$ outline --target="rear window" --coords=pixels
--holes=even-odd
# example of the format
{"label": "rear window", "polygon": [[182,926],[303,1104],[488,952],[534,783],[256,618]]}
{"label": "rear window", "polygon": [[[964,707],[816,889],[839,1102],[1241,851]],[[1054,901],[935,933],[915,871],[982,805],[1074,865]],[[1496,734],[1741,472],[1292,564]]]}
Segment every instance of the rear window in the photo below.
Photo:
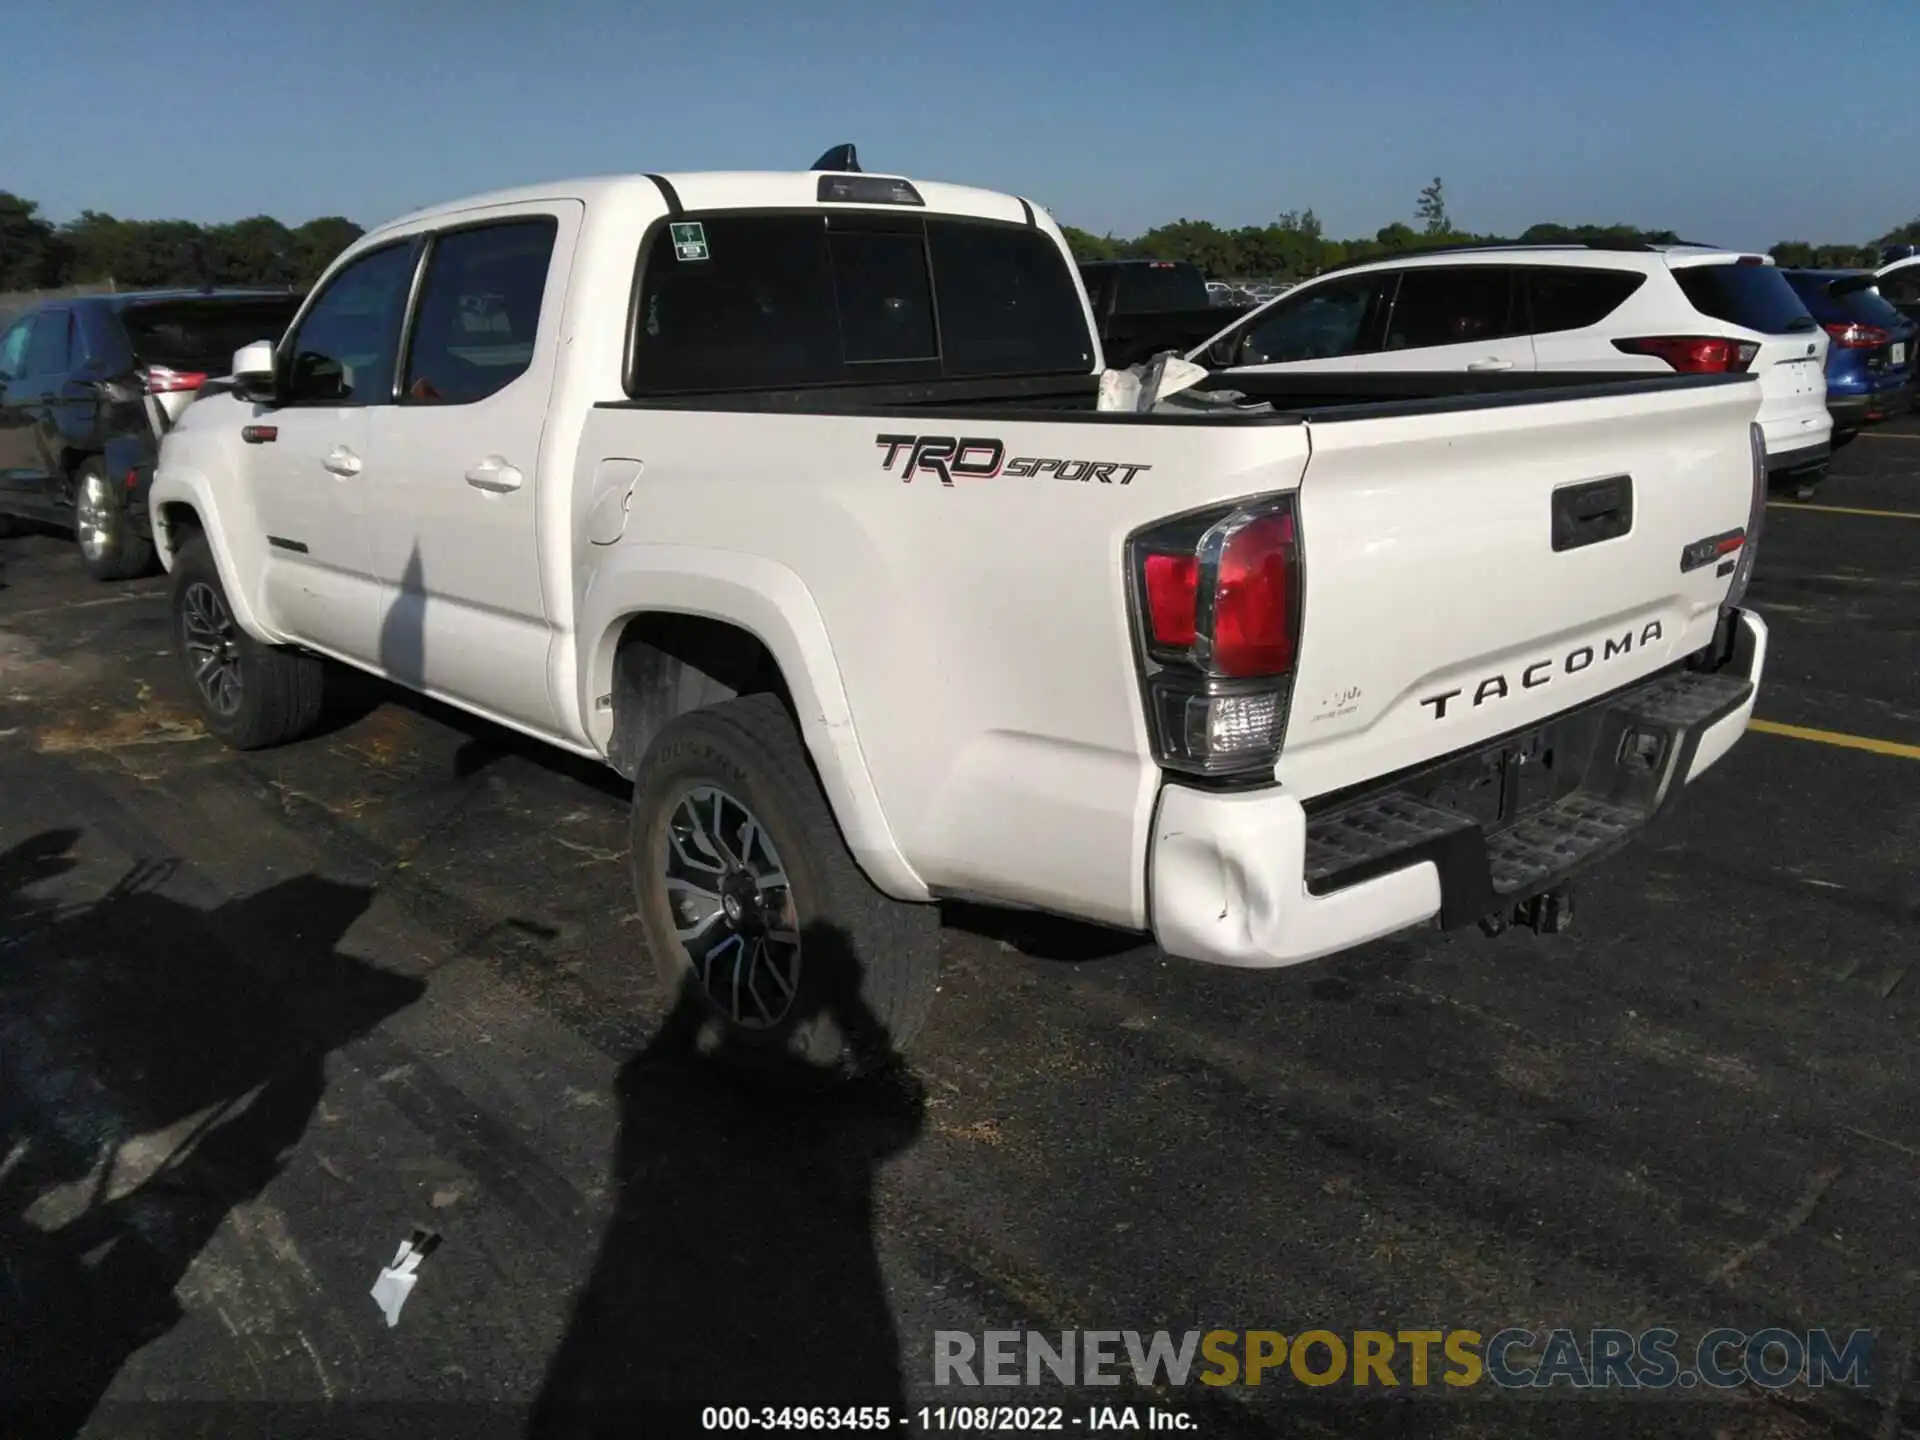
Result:
{"label": "rear window", "polygon": [[172,301],[131,306],[121,311],[121,320],[137,363],[225,375],[237,350],[258,340],[280,341],[299,306],[300,296],[288,295],[260,299]]}
{"label": "rear window", "polygon": [[1524,271],[1531,307],[1531,328],[1534,333],[1549,333],[1584,328],[1601,323],[1644,283],[1645,275],[1627,271],[1564,268],[1528,268]]}
{"label": "rear window", "polygon": [[1040,230],[932,217],[834,213],[771,216],[716,215],[685,217],[675,224],[699,227],[700,243],[677,248],[663,226],[647,256],[635,321],[629,390],[638,395],[783,388],[863,382],[1084,372],[1092,365],[1092,348],[1073,275],[1055,244]]}
{"label": "rear window", "polygon": [[1804,272],[1786,272],[1786,277],[1817,321],[1852,321],[1875,325],[1900,327],[1906,323],[1900,312],[1874,288],[1854,289],[1835,293],[1832,286],[1847,276]]}
{"label": "rear window", "polygon": [[1118,289],[1113,312],[1121,314],[1160,313],[1208,307],[1208,298],[1202,273],[1194,267],[1173,262],[1127,264],[1117,268]]}
{"label": "rear window", "polygon": [[1672,272],[1687,300],[1700,314],[1765,334],[1784,334],[1808,331],[1818,327],[1801,299],[1776,266],[1727,263],[1678,267]]}

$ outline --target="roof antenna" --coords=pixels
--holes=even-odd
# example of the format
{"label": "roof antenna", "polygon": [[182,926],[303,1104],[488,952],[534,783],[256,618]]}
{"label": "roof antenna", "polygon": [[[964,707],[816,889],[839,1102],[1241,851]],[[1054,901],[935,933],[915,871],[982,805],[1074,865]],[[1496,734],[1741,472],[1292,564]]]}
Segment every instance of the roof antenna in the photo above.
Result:
{"label": "roof antenna", "polygon": [[810,167],[814,171],[828,171],[840,173],[862,173],[857,158],[855,146],[850,142],[829,149]]}

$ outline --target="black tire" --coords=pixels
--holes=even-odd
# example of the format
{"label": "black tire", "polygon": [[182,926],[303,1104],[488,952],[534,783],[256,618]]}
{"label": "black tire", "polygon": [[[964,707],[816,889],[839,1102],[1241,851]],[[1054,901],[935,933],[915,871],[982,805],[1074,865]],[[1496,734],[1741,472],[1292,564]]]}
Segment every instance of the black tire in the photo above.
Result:
{"label": "black tire", "polygon": [[0,539],[11,538],[26,532],[24,522],[5,514],[0,514]]}
{"label": "black tire", "polygon": [[[250,750],[287,743],[310,731],[320,718],[324,693],[325,667],[319,657],[258,642],[236,624],[211,552],[203,536],[195,536],[180,549],[172,570],[171,604],[174,641],[188,685],[208,730],[235,749]],[[223,670],[234,684],[217,699],[197,673],[195,645],[202,656],[217,638]],[[218,633],[211,633],[204,622],[211,618]],[[210,600],[216,613],[207,615]]]}
{"label": "black tire", "polygon": [[[919,1033],[930,1010],[937,978],[940,924],[936,906],[898,902],[877,891],[849,854],[793,720],[777,696],[762,693],[685,714],[664,727],[640,761],[632,801],[630,861],[646,948],[677,1003],[700,1010],[703,1045],[714,1057],[786,1082],[832,1081],[882,1069]],[[668,883],[668,859],[693,853],[684,839],[676,852],[669,828],[685,824],[696,793],[703,804],[733,802],[759,826],[765,840],[756,855],[786,877],[779,917],[765,922],[798,935],[798,975],[784,1013],[753,1025],[740,1023],[738,949],[729,1005],[704,980],[679,936]],[[714,823],[731,859],[736,849],[746,852],[746,866],[757,870],[755,842]],[[718,915],[706,936],[741,934]],[[769,950],[749,953],[747,987]],[[726,882],[754,879],[742,869]]]}
{"label": "black tire", "polygon": [[124,488],[113,484],[100,457],[92,457],[81,464],[74,475],[75,535],[83,566],[94,579],[107,582],[138,578],[154,568],[154,548],[150,540],[134,531]]}
{"label": "black tire", "polygon": [[1830,438],[1830,447],[1833,452],[1837,452],[1853,442],[1861,432],[1857,429],[1833,432]]}

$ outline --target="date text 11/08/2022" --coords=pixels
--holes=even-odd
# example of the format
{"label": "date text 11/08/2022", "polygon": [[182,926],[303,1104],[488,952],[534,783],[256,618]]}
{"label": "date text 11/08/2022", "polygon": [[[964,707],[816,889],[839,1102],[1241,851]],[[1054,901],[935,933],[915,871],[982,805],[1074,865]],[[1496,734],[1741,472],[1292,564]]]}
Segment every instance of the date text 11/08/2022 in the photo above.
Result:
{"label": "date text 11/08/2022", "polygon": [[1191,1415],[1176,1409],[1121,1404],[1080,1407],[984,1405],[926,1406],[912,1412],[897,1412],[886,1406],[848,1407],[706,1407],[702,1413],[702,1428],[707,1431],[877,1431],[918,1429],[922,1433],[945,1431],[983,1433],[1141,1430],[1166,1433],[1193,1432],[1199,1427]]}

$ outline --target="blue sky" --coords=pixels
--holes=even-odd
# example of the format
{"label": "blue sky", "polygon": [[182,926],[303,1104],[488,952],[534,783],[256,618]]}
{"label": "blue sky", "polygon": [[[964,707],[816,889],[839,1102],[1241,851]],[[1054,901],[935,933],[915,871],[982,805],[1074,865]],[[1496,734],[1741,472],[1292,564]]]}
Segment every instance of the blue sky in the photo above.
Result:
{"label": "blue sky", "polygon": [[127,217],[225,220],[266,212],[290,223],[335,212],[369,224],[424,203],[514,183],[628,169],[803,168],[833,142],[855,140],[867,167],[1011,190],[1046,204],[1064,222],[1125,235],[1180,216],[1244,225],[1312,206],[1332,235],[1359,235],[1411,215],[1418,188],[1439,173],[1456,223],[1486,233],[1540,221],[1636,223],[1726,245],[1868,239],[1920,212],[1919,2],[1858,0],[1837,11],[1791,0],[1592,0],[1579,4],[1323,0],[1323,4],[1009,0],[777,3],[476,0],[243,0],[227,5],[11,0],[0,6],[0,55],[32,58],[0,85],[0,187],[37,200],[56,221],[89,207]]}

